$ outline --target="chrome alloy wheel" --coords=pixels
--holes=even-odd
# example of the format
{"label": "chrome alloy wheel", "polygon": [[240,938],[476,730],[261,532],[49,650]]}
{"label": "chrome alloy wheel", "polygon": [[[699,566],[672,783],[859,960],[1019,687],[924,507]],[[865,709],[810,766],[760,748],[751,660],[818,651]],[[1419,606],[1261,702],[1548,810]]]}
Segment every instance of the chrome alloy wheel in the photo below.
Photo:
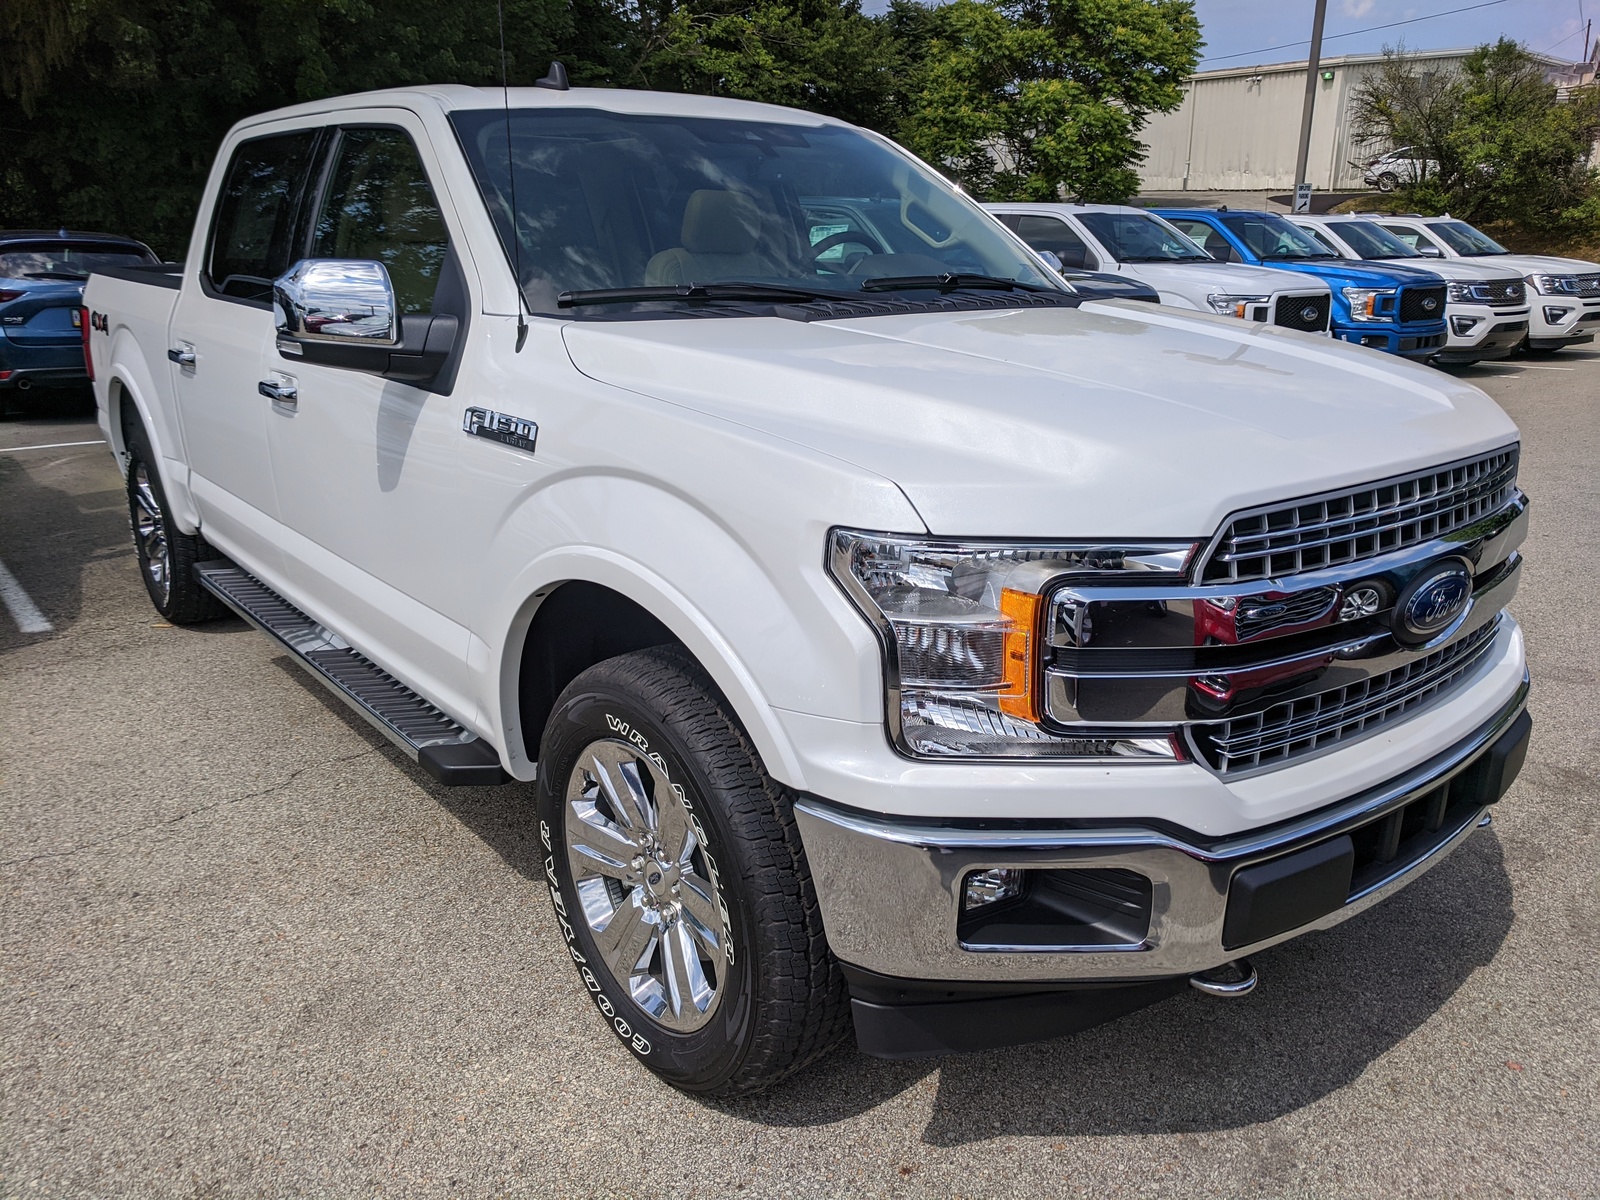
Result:
{"label": "chrome alloy wheel", "polygon": [[135,536],[144,556],[144,569],[155,590],[159,593],[161,603],[165,605],[170,595],[170,552],[163,515],[153,489],[146,465],[138,460],[134,466],[135,498],[136,507],[133,518]]}
{"label": "chrome alloy wheel", "polygon": [[585,922],[612,975],[649,1017],[673,1032],[688,1033],[706,1024],[716,1009],[724,989],[726,927],[721,913],[715,867],[696,834],[690,807],[660,766],[624,740],[596,739],[579,755],[566,787],[565,835],[568,863]]}

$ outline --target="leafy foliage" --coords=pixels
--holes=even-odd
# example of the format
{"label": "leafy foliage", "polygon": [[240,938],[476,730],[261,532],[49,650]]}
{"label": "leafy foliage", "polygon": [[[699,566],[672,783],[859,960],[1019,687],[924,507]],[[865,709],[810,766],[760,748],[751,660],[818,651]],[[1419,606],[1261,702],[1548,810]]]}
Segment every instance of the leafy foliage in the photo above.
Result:
{"label": "leafy foliage", "polygon": [[[844,118],[901,139],[987,197],[1052,197],[1060,189],[1092,199],[1121,199],[1135,188],[1139,130],[1149,113],[1176,107],[1201,40],[1190,0],[963,0],[941,7],[917,0],[893,0],[886,16],[866,17],[858,0],[504,0],[510,82],[529,84],[559,57],[577,84],[687,91],[796,106]],[[498,84],[500,67],[496,0],[51,0],[2,0],[0,18],[0,226],[71,226],[134,234],[167,256],[182,256],[214,152],[230,125],[253,113],[360,90],[423,83]]]}
{"label": "leafy foliage", "polygon": [[1416,211],[1450,212],[1477,222],[1512,222],[1532,230],[1600,229],[1600,179],[1587,163],[1600,127],[1600,91],[1584,88],[1563,99],[1545,77],[1543,66],[1518,44],[1503,39],[1475,50],[1456,71],[1424,70],[1416,57],[1401,49],[1386,52],[1383,66],[1361,85],[1354,99],[1355,130],[1363,142],[1382,147],[1414,147],[1418,159],[1438,164],[1415,181],[1401,180],[1400,201]]}
{"label": "leafy foliage", "polygon": [[1092,201],[1122,201],[1138,188],[1134,166],[1145,154],[1137,135],[1151,112],[1174,110],[1182,102],[1181,82],[1193,71],[1202,39],[1190,0],[957,0],[935,11],[934,31],[916,70],[902,132],[909,147],[945,167],[971,191],[988,198],[1050,200],[1063,193]]}

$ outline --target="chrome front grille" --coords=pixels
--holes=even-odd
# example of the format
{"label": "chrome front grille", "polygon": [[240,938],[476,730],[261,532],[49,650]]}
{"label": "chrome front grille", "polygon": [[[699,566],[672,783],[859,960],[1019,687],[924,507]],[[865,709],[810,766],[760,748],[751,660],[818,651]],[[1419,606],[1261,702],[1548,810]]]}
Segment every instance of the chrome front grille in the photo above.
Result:
{"label": "chrome front grille", "polygon": [[1242,642],[1272,630],[1286,628],[1315,620],[1325,614],[1339,597],[1340,591],[1335,587],[1320,587],[1279,599],[1240,602],[1235,620],[1236,637]]}
{"label": "chrome front grille", "polygon": [[1595,298],[1600,297],[1600,273],[1578,274],[1578,295],[1583,298]]}
{"label": "chrome front grille", "polygon": [[1490,454],[1356,488],[1332,492],[1238,514],[1230,520],[1210,551],[1199,576],[1204,583],[1226,583],[1275,578],[1371,559],[1449,534],[1502,509],[1515,495],[1519,448],[1510,446]]}
{"label": "chrome front grille", "polygon": [[1450,689],[1486,655],[1500,624],[1497,617],[1461,640],[1387,672],[1344,686],[1276,704],[1259,713],[1193,728],[1197,748],[1217,771],[1228,774],[1281,763],[1351,738],[1397,718]]}
{"label": "chrome front grille", "polygon": [[1525,284],[1520,278],[1490,280],[1472,284],[1469,289],[1473,299],[1495,307],[1513,307],[1526,302]]}

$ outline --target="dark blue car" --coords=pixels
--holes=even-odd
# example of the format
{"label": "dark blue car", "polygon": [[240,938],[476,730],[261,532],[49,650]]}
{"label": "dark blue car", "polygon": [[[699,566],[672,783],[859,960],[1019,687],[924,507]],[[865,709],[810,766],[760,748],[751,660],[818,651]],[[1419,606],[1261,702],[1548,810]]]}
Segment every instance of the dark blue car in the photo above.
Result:
{"label": "dark blue car", "polygon": [[87,382],[80,317],[84,284],[90,272],[104,267],[156,263],[158,258],[146,245],[126,237],[61,230],[53,233],[44,231],[0,231],[0,406],[30,389],[82,385]]}
{"label": "dark blue car", "polygon": [[1343,258],[1327,250],[1287,219],[1273,212],[1220,209],[1152,209],[1220,260],[1302,272],[1319,278],[1329,286],[1333,300],[1331,331],[1336,338],[1422,361],[1433,357],[1444,348],[1447,338],[1446,316],[1447,282],[1427,270],[1389,262],[1375,263]]}

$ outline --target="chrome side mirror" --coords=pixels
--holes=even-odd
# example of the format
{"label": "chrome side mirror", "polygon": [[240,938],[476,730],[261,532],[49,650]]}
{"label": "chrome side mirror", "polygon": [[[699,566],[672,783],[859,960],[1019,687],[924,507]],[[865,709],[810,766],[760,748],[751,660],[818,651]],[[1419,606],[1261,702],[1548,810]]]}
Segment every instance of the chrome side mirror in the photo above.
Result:
{"label": "chrome side mirror", "polygon": [[1416,249],[1422,256],[1432,258],[1444,258],[1443,252],[1438,247],[1425,244],[1418,244]]}
{"label": "chrome side mirror", "polygon": [[1043,260],[1046,265],[1059,274],[1063,268],[1063,264],[1060,258],[1055,252],[1047,250],[1036,251],[1039,258]]}
{"label": "chrome side mirror", "polygon": [[275,324],[279,334],[297,340],[391,347],[399,342],[395,296],[389,275],[383,263],[368,260],[308,259],[299,262],[274,283],[273,294]]}

